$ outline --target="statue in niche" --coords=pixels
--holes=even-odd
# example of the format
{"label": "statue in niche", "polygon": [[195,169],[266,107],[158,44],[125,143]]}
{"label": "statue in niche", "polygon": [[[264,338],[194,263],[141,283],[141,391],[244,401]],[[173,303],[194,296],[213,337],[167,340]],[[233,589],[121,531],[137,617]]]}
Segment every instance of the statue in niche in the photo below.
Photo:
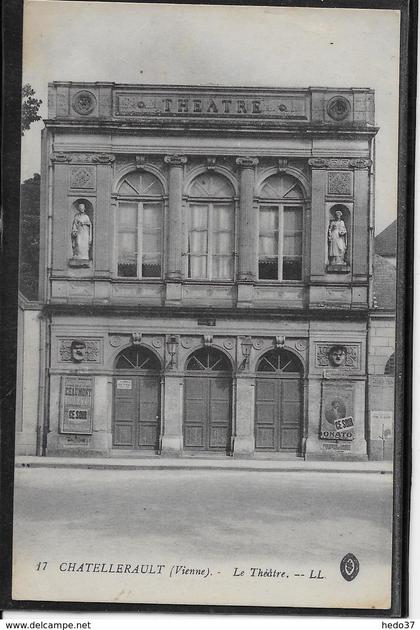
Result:
{"label": "statue in niche", "polygon": [[335,217],[330,220],[328,231],[328,251],[329,263],[333,265],[345,265],[346,263],[345,257],[347,249],[347,231],[344,220],[342,218],[342,212],[339,210],[335,210]]}
{"label": "statue in niche", "polygon": [[92,242],[92,224],[90,218],[86,212],[86,208],[84,202],[78,202],[78,210],[74,216],[71,233],[72,246],[74,259],[85,260],[89,260],[90,258],[89,252]]}

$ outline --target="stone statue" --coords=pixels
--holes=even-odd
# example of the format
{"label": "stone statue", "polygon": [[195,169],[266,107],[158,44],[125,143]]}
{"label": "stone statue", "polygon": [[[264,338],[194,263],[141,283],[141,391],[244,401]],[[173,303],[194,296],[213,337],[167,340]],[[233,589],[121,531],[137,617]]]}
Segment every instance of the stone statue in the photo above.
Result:
{"label": "stone statue", "polygon": [[84,203],[78,203],[78,211],[74,216],[71,234],[73,254],[74,259],[89,260],[89,251],[92,241],[92,224],[89,217],[86,212]]}
{"label": "stone statue", "polygon": [[342,218],[342,212],[338,210],[335,213],[335,219],[331,219],[328,228],[328,243],[329,245],[328,250],[329,262],[333,265],[346,265],[345,256],[347,249],[347,232],[345,224]]}

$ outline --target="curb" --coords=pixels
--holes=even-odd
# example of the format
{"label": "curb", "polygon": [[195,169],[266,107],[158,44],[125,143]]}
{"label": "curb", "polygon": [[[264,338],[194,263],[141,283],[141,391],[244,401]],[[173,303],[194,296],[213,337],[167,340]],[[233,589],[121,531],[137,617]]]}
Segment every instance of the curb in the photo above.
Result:
{"label": "curb", "polygon": [[94,470],[164,470],[230,471],[247,472],[278,472],[291,473],[302,472],[325,473],[338,473],[392,474],[392,467],[382,465],[378,467],[358,467],[341,466],[331,462],[331,466],[322,465],[318,467],[306,462],[299,466],[282,462],[271,462],[271,466],[263,462],[254,462],[251,466],[247,462],[225,463],[221,465],[218,461],[206,462],[199,460],[192,462],[161,462],[154,464],[147,462],[115,462],[73,461],[69,460],[59,461],[49,461],[43,456],[39,461],[35,461],[31,458],[27,460],[23,458],[16,458],[15,468],[44,468]]}

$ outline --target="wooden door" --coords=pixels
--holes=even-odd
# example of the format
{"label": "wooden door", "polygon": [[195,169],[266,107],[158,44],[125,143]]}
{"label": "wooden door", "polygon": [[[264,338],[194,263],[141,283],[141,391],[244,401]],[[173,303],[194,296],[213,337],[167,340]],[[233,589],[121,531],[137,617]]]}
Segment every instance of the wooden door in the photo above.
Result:
{"label": "wooden door", "polygon": [[301,378],[279,378],[257,378],[256,385],[255,444],[256,450],[277,451],[291,451],[300,452],[302,428],[302,405]]}
{"label": "wooden door", "polygon": [[230,447],[231,427],[231,378],[219,376],[187,376],[185,380],[184,440],[184,449],[191,449],[219,451],[228,451]]}
{"label": "wooden door", "polygon": [[160,432],[160,416],[159,412],[160,402],[160,385],[158,376],[142,376],[122,375],[114,378],[114,419],[113,442],[114,447],[132,449],[147,449],[154,450],[158,448]]}

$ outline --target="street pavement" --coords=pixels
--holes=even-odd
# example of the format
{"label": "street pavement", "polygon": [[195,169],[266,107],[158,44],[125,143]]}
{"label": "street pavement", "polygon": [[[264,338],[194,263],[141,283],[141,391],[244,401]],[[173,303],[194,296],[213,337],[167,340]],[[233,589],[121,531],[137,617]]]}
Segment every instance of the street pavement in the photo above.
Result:
{"label": "street pavement", "polygon": [[368,474],[299,473],[223,471],[163,471],[21,469],[16,471],[15,486],[15,533],[20,547],[57,546],[62,553],[76,545],[91,554],[99,548],[116,546],[129,554],[138,550],[139,545],[153,555],[177,550],[188,555],[202,553],[221,558],[233,554],[248,555],[251,549],[257,548],[259,556],[270,558],[280,547],[290,557],[302,554],[302,546],[310,555],[322,557],[342,548],[345,543],[378,559],[382,557],[391,536],[392,476]]}
{"label": "street pavement", "polygon": [[392,516],[392,475],[349,473],[222,470],[102,470],[39,468],[17,468],[15,479],[14,534],[14,555],[15,567],[42,562],[128,562],[135,558],[148,563],[186,562],[203,558],[210,562],[248,567],[280,565],[286,561],[291,565],[336,566],[347,552],[352,552],[365,565],[382,567],[388,572],[390,564]]}

